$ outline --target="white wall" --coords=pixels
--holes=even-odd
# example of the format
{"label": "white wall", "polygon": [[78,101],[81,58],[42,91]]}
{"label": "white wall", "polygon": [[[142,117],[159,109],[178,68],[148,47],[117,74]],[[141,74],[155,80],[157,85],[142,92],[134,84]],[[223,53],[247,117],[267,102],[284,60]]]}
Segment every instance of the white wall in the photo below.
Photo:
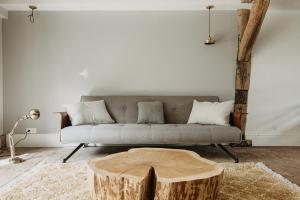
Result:
{"label": "white wall", "polygon": [[267,14],[260,34],[253,51],[251,80],[250,87],[247,132],[247,137],[253,139],[254,145],[300,145],[300,92],[299,88],[300,84],[300,64],[299,60],[300,56],[300,11],[272,11]]}
{"label": "white wall", "polygon": [[[203,45],[203,41],[206,37],[206,15],[202,12],[44,12],[40,12],[36,24],[32,25],[27,22],[26,13],[22,12],[11,12],[8,20],[4,22],[4,101],[4,127],[7,132],[17,117],[26,112],[32,107],[37,107],[41,109],[42,117],[39,121],[25,123],[17,132],[22,133],[25,127],[37,127],[39,133],[58,133],[59,126],[57,117],[52,114],[53,111],[62,110],[61,105],[65,103],[77,101],[82,94],[110,94],[203,95],[220,95],[224,100],[234,98],[234,80],[236,49],[236,17],[235,12],[214,12],[213,29],[217,36],[217,41],[216,45],[209,47]],[[248,120],[246,136],[253,140],[254,145],[300,145],[300,97],[298,88],[300,84],[300,65],[298,61],[300,41],[300,11],[273,11],[268,13],[254,49],[249,99]],[[88,78],[84,78],[78,74],[85,68],[89,73]],[[54,141],[58,142],[58,135],[46,137]],[[31,146],[30,137],[24,146]],[[36,140],[32,140],[35,145],[40,144]],[[43,142],[43,145],[51,146],[51,144]]]}
{"label": "white wall", "polygon": [[[234,99],[234,82],[237,34],[237,28],[235,12],[225,11],[214,12],[213,19],[213,31],[216,35],[217,43],[212,46],[205,46],[204,42],[207,37],[207,12],[203,11],[171,12],[151,12],[126,11],[122,12],[39,12],[35,24],[29,24],[26,12],[9,12],[9,18],[4,21],[3,31],[4,43],[4,131],[10,130],[17,117],[28,112],[29,108],[40,108],[42,117],[37,121],[28,121],[21,124],[18,134],[24,132],[25,127],[37,127],[39,133],[59,133],[59,118],[52,113],[63,110],[61,105],[78,101],[81,95],[117,95],[219,95],[223,100]],[[79,75],[86,68],[89,77],[85,78]]]}

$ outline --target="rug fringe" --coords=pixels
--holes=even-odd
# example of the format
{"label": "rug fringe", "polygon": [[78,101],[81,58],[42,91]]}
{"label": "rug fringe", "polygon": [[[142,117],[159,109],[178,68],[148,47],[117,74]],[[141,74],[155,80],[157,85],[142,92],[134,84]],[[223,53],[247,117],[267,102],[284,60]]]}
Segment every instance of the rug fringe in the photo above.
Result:
{"label": "rug fringe", "polygon": [[271,175],[275,178],[276,178],[280,181],[281,181],[291,189],[296,191],[299,192],[300,192],[300,187],[297,185],[293,183],[286,178],[279,174],[275,172],[264,164],[265,163],[259,162],[255,164],[255,167],[262,169]]}

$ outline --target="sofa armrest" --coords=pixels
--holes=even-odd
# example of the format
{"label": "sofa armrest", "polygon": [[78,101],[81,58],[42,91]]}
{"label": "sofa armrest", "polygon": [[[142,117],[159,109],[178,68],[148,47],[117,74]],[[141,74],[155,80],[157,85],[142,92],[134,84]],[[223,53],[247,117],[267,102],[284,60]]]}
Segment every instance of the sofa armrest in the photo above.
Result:
{"label": "sofa armrest", "polygon": [[230,115],[230,125],[233,126],[237,127],[237,128],[241,129],[241,121],[242,113],[238,112],[232,112]]}
{"label": "sofa armrest", "polygon": [[67,113],[68,112],[55,112],[55,114],[59,114],[61,117],[61,129],[66,128],[64,127],[72,126],[70,119]]}

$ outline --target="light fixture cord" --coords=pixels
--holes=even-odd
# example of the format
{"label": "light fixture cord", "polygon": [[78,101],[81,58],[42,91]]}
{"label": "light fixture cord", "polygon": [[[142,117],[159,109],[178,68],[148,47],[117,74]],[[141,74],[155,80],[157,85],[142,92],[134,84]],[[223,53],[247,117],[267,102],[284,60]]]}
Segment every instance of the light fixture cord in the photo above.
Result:
{"label": "light fixture cord", "polygon": [[211,21],[211,8],[209,8],[209,37],[211,37],[211,23],[210,25]]}
{"label": "light fixture cord", "polygon": [[23,141],[27,138],[28,134],[27,130],[25,133],[25,136],[17,141],[14,145],[14,147],[19,143],[22,141]]}
{"label": "light fixture cord", "polygon": [[34,23],[35,19],[34,21],[34,17],[33,8],[30,15],[28,15],[28,16],[31,23]]}

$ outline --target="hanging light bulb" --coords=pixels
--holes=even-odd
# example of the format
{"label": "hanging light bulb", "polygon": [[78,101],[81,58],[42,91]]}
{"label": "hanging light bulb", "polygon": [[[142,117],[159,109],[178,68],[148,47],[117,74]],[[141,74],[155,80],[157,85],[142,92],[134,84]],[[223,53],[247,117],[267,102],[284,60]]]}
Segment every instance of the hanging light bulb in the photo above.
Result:
{"label": "hanging light bulb", "polygon": [[206,45],[210,45],[215,44],[215,41],[211,35],[211,9],[215,8],[214,7],[213,5],[210,5],[206,7],[208,9],[209,13],[209,27],[208,27],[209,29],[209,33],[208,38],[205,42]]}
{"label": "hanging light bulb", "polygon": [[31,8],[31,13],[32,14],[28,15],[28,17],[31,23],[34,23],[35,22],[34,15],[34,10],[38,9],[37,8],[36,6],[32,5],[29,6],[30,10]]}

